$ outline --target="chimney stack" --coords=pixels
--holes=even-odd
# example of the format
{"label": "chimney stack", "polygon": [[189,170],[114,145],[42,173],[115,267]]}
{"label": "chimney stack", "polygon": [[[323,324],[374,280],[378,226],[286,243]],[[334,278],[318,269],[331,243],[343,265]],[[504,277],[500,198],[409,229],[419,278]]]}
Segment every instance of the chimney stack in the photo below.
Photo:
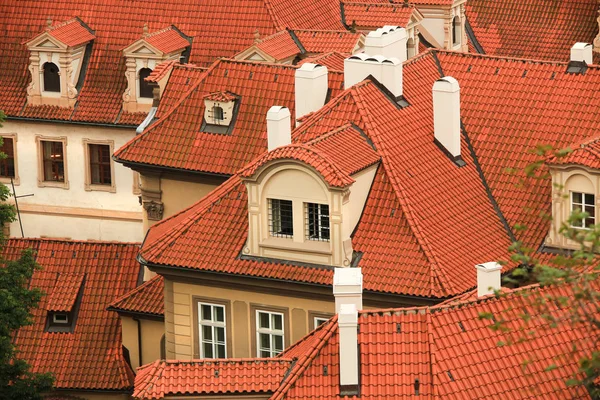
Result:
{"label": "chimney stack", "polygon": [[501,286],[501,265],[496,262],[490,262],[482,264],[476,265],[477,273],[477,293],[478,297],[481,297],[492,294],[497,290],[500,290]]}
{"label": "chimney stack", "polygon": [[297,120],[305,115],[318,110],[325,104],[328,90],[328,72],[327,67],[316,64],[306,63],[295,71],[295,110],[296,126],[298,126]]}
{"label": "chimney stack", "polygon": [[267,125],[268,147],[268,151],[271,151],[279,147],[291,144],[291,121],[289,109],[282,106],[272,106],[267,113]]}
{"label": "chimney stack", "polygon": [[365,53],[361,53],[352,56],[344,60],[344,87],[348,88],[362,81],[370,75],[387,88],[393,95],[397,99],[401,97],[403,89],[402,82],[402,64],[398,58],[387,58],[381,55],[371,56]]}
{"label": "chimney stack", "polygon": [[358,312],[354,304],[342,304],[338,314],[339,352],[340,378],[340,395],[357,395],[359,392],[359,365],[358,342]]}
{"label": "chimney stack", "polygon": [[381,55],[387,58],[398,58],[402,62],[407,60],[407,53],[406,49],[408,37],[405,29],[397,26],[391,26],[387,25],[374,31],[369,32],[365,39],[364,50],[365,53],[371,55]]}
{"label": "chimney stack", "polygon": [[460,107],[460,89],[457,79],[447,76],[436,81],[433,86],[434,141],[446,152],[455,163],[464,163],[461,159],[461,140]]}
{"label": "chimney stack", "polygon": [[362,303],[362,273],[360,268],[342,267],[344,268],[335,268],[333,287],[333,291],[335,298],[335,305],[336,313],[340,313],[340,309],[343,304],[353,304],[357,310],[361,310],[363,306]]}
{"label": "chimney stack", "polygon": [[570,61],[580,62],[584,62],[588,65],[593,64],[593,46],[590,44],[581,42],[577,42],[571,49],[571,56]]}

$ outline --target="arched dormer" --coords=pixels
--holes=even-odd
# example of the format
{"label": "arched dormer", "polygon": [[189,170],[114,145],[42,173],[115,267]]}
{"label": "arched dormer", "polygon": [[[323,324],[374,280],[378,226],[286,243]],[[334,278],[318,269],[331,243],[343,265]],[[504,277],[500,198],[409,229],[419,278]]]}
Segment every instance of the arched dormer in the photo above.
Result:
{"label": "arched dormer", "polygon": [[[547,162],[552,179],[553,194],[552,199],[552,224],[545,243],[549,246],[571,249],[577,249],[579,245],[563,236],[559,231],[563,224],[569,224],[572,228],[584,230],[588,229],[598,221],[598,209],[600,205],[600,157],[598,157],[600,146],[599,140],[595,139],[579,145],[574,151],[564,157],[551,157]],[[589,214],[586,219],[570,224],[568,220],[572,213],[577,211],[583,211]]]}
{"label": "arched dormer", "polygon": [[28,68],[31,75],[31,81],[27,89],[27,105],[51,105],[70,108],[74,107],[77,100],[78,89],[84,75],[84,59],[90,51],[90,44],[95,38],[94,32],[79,18],[75,18],[55,25],[49,18],[45,30],[27,42],[26,45],[30,53],[29,64]]}
{"label": "arched dormer", "polygon": [[[351,234],[357,224],[376,170],[379,157],[355,128],[350,125],[346,125],[305,144],[293,144],[275,148],[242,170],[240,174],[246,185],[248,193],[249,235],[242,254],[250,257],[254,256],[332,266],[350,266],[353,260]],[[357,162],[351,167],[344,161],[349,158]]]}

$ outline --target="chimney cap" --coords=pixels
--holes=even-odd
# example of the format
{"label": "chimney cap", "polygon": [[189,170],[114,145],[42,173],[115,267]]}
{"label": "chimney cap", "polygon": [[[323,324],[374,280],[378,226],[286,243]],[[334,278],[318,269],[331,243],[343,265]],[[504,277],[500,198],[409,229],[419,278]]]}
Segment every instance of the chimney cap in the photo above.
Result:
{"label": "chimney cap", "polygon": [[433,88],[434,91],[449,92],[456,92],[460,90],[460,85],[456,79],[450,76],[446,76],[439,79],[434,83]]}
{"label": "chimney cap", "polygon": [[316,78],[327,74],[328,70],[326,66],[318,64],[306,63],[296,70],[295,75],[297,77]]}
{"label": "chimney cap", "polygon": [[277,121],[290,117],[290,112],[288,108],[283,106],[273,106],[268,110],[267,115],[267,120],[272,120]]}
{"label": "chimney cap", "polygon": [[492,272],[497,271],[502,269],[502,267],[499,263],[495,262],[486,262],[488,263],[479,264],[475,266],[478,271],[487,272]]}
{"label": "chimney cap", "polygon": [[591,44],[583,42],[578,42],[573,45],[572,49],[580,50],[584,50],[592,46]]}

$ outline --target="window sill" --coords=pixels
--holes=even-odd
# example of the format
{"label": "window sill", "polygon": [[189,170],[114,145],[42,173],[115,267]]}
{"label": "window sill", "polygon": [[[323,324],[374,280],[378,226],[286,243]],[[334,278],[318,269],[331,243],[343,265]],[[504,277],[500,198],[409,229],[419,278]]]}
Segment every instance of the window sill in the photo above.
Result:
{"label": "window sill", "polygon": [[[11,182],[11,178],[9,177],[0,177],[0,183],[6,184],[10,184]],[[20,180],[18,177],[14,177],[12,178],[14,186],[19,186],[20,184]]]}
{"label": "window sill", "polygon": [[64,182],[44,181],[39,181],[38,179],[38,187],[42,187],[59,188],[68,190],[69,188],[69,183],[68,181]]}
{"label": "window sill", "polygon": [[267,239],[262,241],[258,246],[262,248],[281,249],[302,252],[307,252],[327,255],[331,255],[331,249],[330,242],[320,242],[308,240],[301,242],[294,242],[292,238],[282,238],[270,237]]}
{"label": "window sill", "polygon": [[101,185],[85,183],[85,191],[98,191],[105,192],[116,193],[116,187],[113,185]]}

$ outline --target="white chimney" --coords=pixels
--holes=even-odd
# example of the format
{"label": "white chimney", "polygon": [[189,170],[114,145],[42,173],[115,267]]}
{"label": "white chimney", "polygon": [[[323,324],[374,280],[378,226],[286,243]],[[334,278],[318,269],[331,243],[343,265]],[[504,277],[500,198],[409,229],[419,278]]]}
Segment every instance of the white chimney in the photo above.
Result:
{"label": "white chimney", "polygon": [[589,65],[593,63],[593,46],[590,44],[581,42],[577,42],[571,49],[571,61],[584,62]]}
{"label": "white chimney", "polygon": [[385,26],[374,31],[369,32],[365,39],[364,50],[365,53],[371,55],[381,55],[387,58],[398,58],[402,62],[407,60],[407,53],[406,49],[408,37],[405,29],[397,26]]}
{"label": "white chimney", "polygon": [[[296,120],[309,113],[319,110],[325,103],[328,90],[328,72],[327,67],[316,64],[306,63],[295,71],[295,116]],[[296,121],[296,126],[299,124]]]}
{"label": "white chimney", "polygon": [[380,55],[370,56],[365,53],[361,53],[351,56],[344,60],[344,87],[348,88],[362,81],[370,75],[383,85],[397,98],[402,95],[402,63],[396,58],[387,58]]}
{"label": "white chimney", "polygon": [[289,109],[281,106],[272,106],[267,113],[267,125],[268,147],[268,151],[271,151],[279,147],[291,144],[291,121]]}
{"label": "white chimney", "polygon": [[351,304],[355,306],[356,310],[360,310],[363,308],[362,301],[362,282],[363,278],[361,268],[343,267],[345,268],[335,268],[333,287],[333,291],[335,298],[335,305],[336,313],[340,313],[341,306],[345,304]]}
{"label": "white chimney", "polygon": [[496,262],[490,262],[482,264],[476,265],[477,273],[477,291],[478,297],[480,297],[492,294],[497,290],[500,290],[501,286],[501,265]]}
{"label": "white chimney", "polygon": [[460,113],[460,88],[458,82],[455,78],[447,76],[436,81],[433,86],[433,103],[434,125],[434,133],[435,141],[445,149],[454,159],[458,159],[461,154],[461,136]]}
{"label": "white chimney", "polygon": [[339,349],[340,381],[340,391],[342,395],[358,394],[359,377],[358,336],[358,313],[354,304],[343,304],[340,309],[338,317]]}

